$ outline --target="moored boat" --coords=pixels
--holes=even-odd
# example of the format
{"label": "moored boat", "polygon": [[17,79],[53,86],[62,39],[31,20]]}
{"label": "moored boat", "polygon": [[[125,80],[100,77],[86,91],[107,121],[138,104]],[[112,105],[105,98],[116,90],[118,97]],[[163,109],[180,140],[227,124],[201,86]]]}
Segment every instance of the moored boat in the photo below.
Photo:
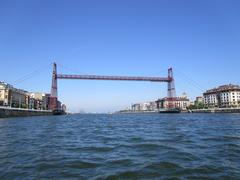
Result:
{"label": "moored boat", "polygon": [[159,113],[179,113],[182,111],[180,109],[176,108],[169,108],[165,109],[161,109],[160,108]]}
{"label": "moored boat", "polygon": [[63,110],[59,109],[56,109],[52,111],[53,115],[65,115],[67,113]]}

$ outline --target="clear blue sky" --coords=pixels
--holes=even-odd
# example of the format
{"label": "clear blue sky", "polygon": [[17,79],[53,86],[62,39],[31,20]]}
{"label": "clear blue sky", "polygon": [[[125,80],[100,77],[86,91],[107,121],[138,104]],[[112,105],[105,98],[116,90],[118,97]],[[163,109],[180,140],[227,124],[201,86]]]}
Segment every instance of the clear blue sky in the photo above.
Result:
{"label": "clear blue sky", "polygon": [[[25,89],[29,91],[37,91],[50,92],[52,64],[53,60],[62,65],[58,70],[63,73],[113,75],[166,76],[168,67],[173,67],[175,71],[176,87],[178,95],[185,91],[192,98],[202,94],[202,90],[228,83],[240,84],[239,76],[240,58],[240,0],[224,0],[121,0],[84,0],[28,0],[4,0],[0,0],[0,80],[12,83],[21,77],[36,70],[36,73],[30,75],[30,79],[16,83],[16,87]],[[111,111],[127,107],[132,103],[153,100],[166,95],[166,84],[160,84],[143,82],[78,81],[63,80],[59,82],[59,99],[66,103],[71,111],[79,111],[79,110],[104,112]]]}

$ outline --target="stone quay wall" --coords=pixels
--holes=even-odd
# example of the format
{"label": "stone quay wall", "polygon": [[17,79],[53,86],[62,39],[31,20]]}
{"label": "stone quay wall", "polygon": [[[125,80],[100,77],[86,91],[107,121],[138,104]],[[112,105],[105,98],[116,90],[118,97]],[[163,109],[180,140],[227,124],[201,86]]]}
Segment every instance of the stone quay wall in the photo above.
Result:
{"label": "stone quay wall", "polygon": [[0,118],[17,117],[35,116],[53,115],[52,111],[44,110],[38,110],[26,109],[12,108],[4,107],[0,107]]}

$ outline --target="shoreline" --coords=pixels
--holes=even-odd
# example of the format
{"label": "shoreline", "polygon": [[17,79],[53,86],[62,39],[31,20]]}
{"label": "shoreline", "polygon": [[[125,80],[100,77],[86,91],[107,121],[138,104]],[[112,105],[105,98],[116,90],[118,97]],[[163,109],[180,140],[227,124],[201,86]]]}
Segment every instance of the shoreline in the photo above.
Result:
{"label": "shoreline", "polygon": [[30,109],[16,108],[4,107],[0,107],[0,118],[5,118],[16,117],[20,117],[37,116],[46,116],[53,115],[53,112],[50,110],[42,110]]}
{"label": "shoreline", "polygon": [[189,113],[240,113],[240,108],[212,108],[208,109],[198,109],[190,110]]}
{"label": "shoreline", "polygon": [[[240,108],[212,108],[210,109],[202,109],[186,110],[179,112],[181,113],[240,113]],[[160,112],[158,111],[138,111],[127,110],[123,111],[119,111],[114,114],[156,114]]]}

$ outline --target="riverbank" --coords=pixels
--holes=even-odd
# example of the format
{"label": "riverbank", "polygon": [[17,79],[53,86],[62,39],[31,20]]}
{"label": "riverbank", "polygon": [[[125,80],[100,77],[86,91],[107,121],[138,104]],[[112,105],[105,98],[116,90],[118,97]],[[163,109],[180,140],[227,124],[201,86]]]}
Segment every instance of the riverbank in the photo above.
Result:
{"label": "riverbank", "polygon": [[[189,111],[185,110],[183,111],[182,109],[181,113],[240,113],[240,108],[212,108],[210,109],[201,109],[187,110]],[[159,113],[159,111],[138,111],[126,110],[122,110],[124,111],[119,111],[115,113],[118,114],[148,114]]]}
{"label": "riverbank", "polygon": [[190,113],[240,113],[240,108],[213,108],[209,109],[201,109],[189,110]]}
{"label": "riverbank", "polygon": [[4,107],[0,107],[0,118],[17,117],[35,116],[54,115],[52,114],[54,113],[50,110],[42,110],[26,109],[16,108]]}
{"label": "riverbank", "polygon": [[121,110],[123,111],[118,111],[114,113],[117,114],[149,114],[158,113],[158,111],[139,111],[125,110]]}

